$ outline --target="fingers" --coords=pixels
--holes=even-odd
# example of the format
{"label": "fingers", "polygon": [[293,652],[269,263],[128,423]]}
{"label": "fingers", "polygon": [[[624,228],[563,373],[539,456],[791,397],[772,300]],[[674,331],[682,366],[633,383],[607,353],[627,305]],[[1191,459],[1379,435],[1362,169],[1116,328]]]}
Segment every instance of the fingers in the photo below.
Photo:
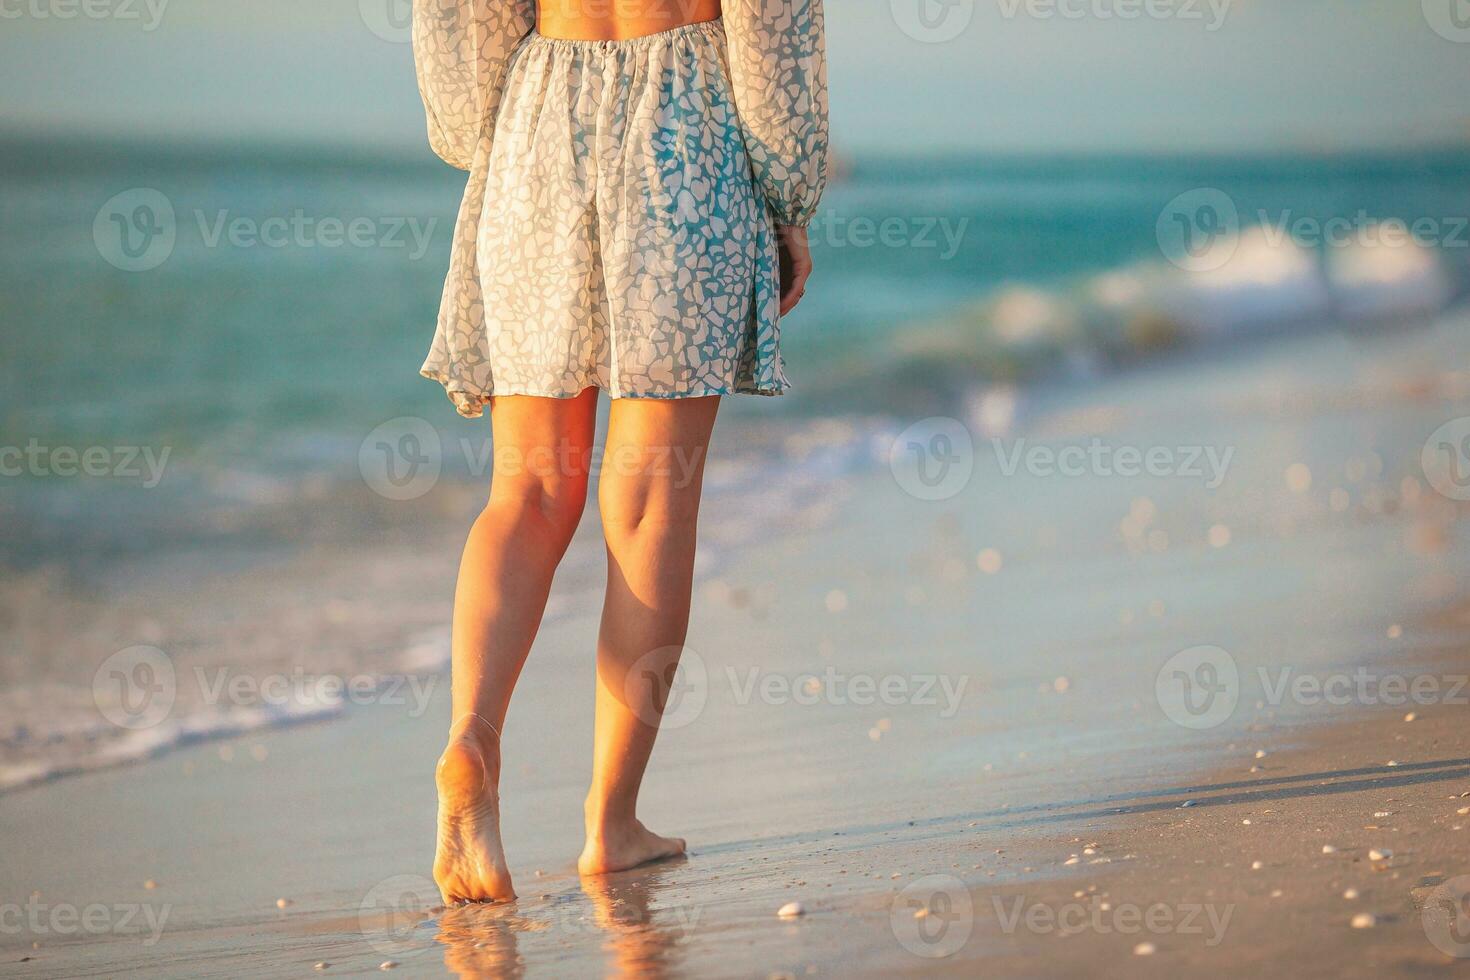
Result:
{"label": "fingers", "polygon": [[786,316],[797,306],[804,294],[807,282],[812,270],[810,261],[794,263],[791,281],[786,284],[782,292],[780,307],[780,316]]}
{"label": "fingers", "polygon": [[778,228],[781,290],[779,314],[784,317],[795,308],[804,294],[807,281],[812,271],[813,266],[806,228],[798,226],[783,226]]}

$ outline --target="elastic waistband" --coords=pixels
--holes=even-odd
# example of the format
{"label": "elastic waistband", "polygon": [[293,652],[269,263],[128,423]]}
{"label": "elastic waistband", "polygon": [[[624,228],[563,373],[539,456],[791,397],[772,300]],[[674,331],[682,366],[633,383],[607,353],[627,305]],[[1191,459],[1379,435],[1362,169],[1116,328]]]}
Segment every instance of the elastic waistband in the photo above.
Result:
{"label": "elastic waistband", "polygon": [[723,37],[723,26],[722,17],[711,20],[693,23],[664,31],[638,37],[619,40],[591,40],[558,38],[546,36],[533,29],[526,39],[529,43],[592,51],[635,50],[688,37],[701,36],[717,39]]}

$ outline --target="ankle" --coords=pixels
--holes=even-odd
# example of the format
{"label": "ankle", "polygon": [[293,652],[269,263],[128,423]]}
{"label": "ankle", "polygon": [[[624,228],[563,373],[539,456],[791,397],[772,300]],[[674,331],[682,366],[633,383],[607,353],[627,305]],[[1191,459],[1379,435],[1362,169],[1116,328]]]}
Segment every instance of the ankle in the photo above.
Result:
{"label": "ankle", "polygon": [[451,725],[449,733],[449,742],[452,744],[456,742],[472,744],[488,760],[493,760],[497,766],[500,755],[501,737],[499,729],[481,714],[468,713],[455,720]]}
{"label": "ankle", "polygon": [[498,738],[488,736],[488,732],[477,731],[480,726],[456,725],[452,727],[445,749],[440,756],[436,770],[436,778],[442,790],[453,790],[478,796],[497,793],[501,764]]}
{"label": "ankle", "polygon": [[584,804],[584,823],[587,839],[592,840],[601,840],[612,832],[631,826],[637,823],[634,807],[630,804],[598,798],[589,797]]}

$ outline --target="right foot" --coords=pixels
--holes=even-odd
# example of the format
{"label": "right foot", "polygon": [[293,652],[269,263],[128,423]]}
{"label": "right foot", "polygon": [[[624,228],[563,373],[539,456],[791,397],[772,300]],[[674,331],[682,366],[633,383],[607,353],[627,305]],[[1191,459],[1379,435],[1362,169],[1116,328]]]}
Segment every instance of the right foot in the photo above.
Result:
{"label": "right foot", "polygon": [[629,869],[684,854],[686,850],[685,839],[659,836],[650,831],[638,820],[632,819],[618,824],[600,826],[596,829],[589,828],[584,850],[578,861],[578,872],[584,876],[598,875]]}
{"label": "right foot", "polygon": [[435,769],[439,800],[437,845],[433,873],[446,905],[466,901],[510,901],[516,898],[504,856],[500,833],[497,795],[491,762],[498,768],[498,744],[486,747],[470,730],[452,737]]}

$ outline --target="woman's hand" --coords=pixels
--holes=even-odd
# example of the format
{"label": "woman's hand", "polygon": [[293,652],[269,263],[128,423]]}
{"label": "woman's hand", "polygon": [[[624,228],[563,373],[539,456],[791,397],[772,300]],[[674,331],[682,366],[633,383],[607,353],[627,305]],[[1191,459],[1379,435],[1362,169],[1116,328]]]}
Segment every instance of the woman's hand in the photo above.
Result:
{"label": "woman's hand", "polygon": [[795,308],[804,293],[807,280],[813,268],[806,227],[796,226],[778,226],[779,252],[779,269],[781,289],[780,306],[780,315],[785,316]]}

